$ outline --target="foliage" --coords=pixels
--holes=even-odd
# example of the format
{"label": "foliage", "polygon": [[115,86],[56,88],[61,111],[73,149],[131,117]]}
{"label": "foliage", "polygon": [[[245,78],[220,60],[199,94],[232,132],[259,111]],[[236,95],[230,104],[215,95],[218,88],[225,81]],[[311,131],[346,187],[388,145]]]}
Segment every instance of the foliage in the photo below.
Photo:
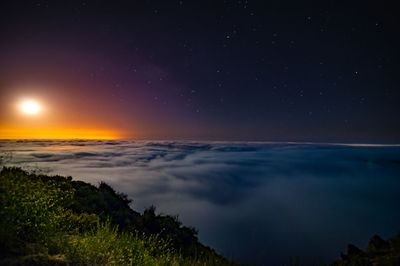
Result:
{"label": "foliage", "polygon": [[351,244],[348,245],[347,250],[347,254],[341,254],[342,259],[337,261],[332,264],[334,266],[344,266],[367,265],[365,266],[374,265],[387,265],[389,266],[400,265],[400,230],[397,235],[387,240],[383,240],[380,236],[375,235],[371,238],[365,251],[363,251]]}
{"label": "foliage", "polygon": [[72,181],[72,177],[51,176],[29,173],[18,168],[8,168],[4,167],[0,174],[0,264],[31,264],[42,265],[89,264],[146,265],[229,265],[233,264],[207,247],[198,242],[196,229],[182,226],[177,217],[159,215],[155,215],[155,208],[151,207],[141,214],[132,210],[129,205],[131,202],[126,195],[117,192],[111,187],[105,183],[101,183],[98,188],[80,181]]}
{"label": "foliage", "polygon": [[[38,243],[47,248],[54,248],[54,240],[58,232],[69,232],[73,229],[68,221],[74,215],[71,211],[64,208],[62,203],[72,199],[72,189],[65,183],[60,183],[53,180],[44,181],[39,179],[35,179],[22,170],[12,168],[7,170],[6,168],[1,172],[0,181],[0,210],[1,224],[0,228],[1,245],[6,247],[16,241],[8,241],[13,239],[27,243]],[[10,246],[8,249],[13,250]]]}
{"label": "foliage", "polygon": [[169,248],[169,245],[157,236],[146,237],[145,235],[141,235],[130,233],[119,233],[116,227],[112,227],[110,223],[99,223],[95,229],[78,236],[71,236],[65,249],[67,257],[71,263],[76,264],[83,263],[93,265],[103,265],[107,264],[122,265],[153,265],[170,264],[173,260],[173,254]]}

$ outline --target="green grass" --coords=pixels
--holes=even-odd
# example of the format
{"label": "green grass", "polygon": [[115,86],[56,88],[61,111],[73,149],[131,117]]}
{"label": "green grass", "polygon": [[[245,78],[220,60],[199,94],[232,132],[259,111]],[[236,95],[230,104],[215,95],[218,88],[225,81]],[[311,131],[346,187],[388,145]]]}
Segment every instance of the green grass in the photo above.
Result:
{"label": "green grass", "polygon": [[175,259],[173,251],[169,248],[169,244],[157,236],[151,236],[147,237],[143,235],[131,233],[119,233],[117,228],[113,227],[108,223],[99,223],[96,228],[81,235],[68,236],[64,250],[69,261],[74,264],[85,263],[83,264],[100,265],[110,264],[119,265],[168,265],[173,263]]}
{"label": "green grass", "polygon": [[130,200],[124,195],[116,192],[104,182],[97,188],[87,183],[72,181],[71,177],[49,176],[29,173],[18,168],[3,168],[0,175],[0,264],[6,265],[15,264],[58,265],[66,264],[81,265],[85,264],[98,265],[228,265],[234,264],[216,253],[214,250],[201,244],[197,239],[197,231],[192,228],[182,226],[176,217],[156,215],[153,206],[141,214],[132,210],[129,206]]}
{"label": "green grass", "polygon": [[[18,168],[3,168],[0,173],[0,265],[149,265],[232,265],[236,264],[219,255],[211,248],[203,245],[197,240],[197,231],[193,228],[183,226],[176,217],[165,215],[156,215],[155,208],[151,206],[141,214],[131,209],[129,205],[131,201],[123,194],[117,192],[107,184],[101,183],[98,187],[79,181],[72,181],[72,177],[50,176],[29,173]],[[349,252],[331,265],[400,265],[400,233],[386,241],[374,236],[365,251]],[[300,265],[299,261],[288,265]]]}

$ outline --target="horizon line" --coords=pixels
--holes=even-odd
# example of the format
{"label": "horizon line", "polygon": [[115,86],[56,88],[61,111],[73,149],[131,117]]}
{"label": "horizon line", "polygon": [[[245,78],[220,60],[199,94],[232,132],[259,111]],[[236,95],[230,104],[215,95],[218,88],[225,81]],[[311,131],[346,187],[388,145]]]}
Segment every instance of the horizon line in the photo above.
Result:
{"label": "horizon line", "polygon": [[54,138],[50,139],[44,138],[26,138],[14,139],[0,138],[0,141],[117,141],[136,141],[175,142],[186,142],[209,143],[225,143],[258,144],[277,144],[300,145],[328,145],[337,146],[374,147],[394,147],[399,146],[400,148],[400,143],[384,143],[350,142],[345,142],[307,141],[279,141],[257,140],[210,140],[204,139],[200,140],[196,139],[180,139],[182,140],[174,139],[146,139],[142,138],[138,139],[128,138],[114,139],[98,138],[100,139],[82,138],[72,138],[62,139]]}

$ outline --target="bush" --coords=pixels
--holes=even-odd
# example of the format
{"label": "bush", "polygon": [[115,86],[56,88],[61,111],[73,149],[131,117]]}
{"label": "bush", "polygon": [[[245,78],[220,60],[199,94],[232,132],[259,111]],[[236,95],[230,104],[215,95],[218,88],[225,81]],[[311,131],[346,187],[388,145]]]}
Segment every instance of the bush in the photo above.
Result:
{"label": "bush", "polygon": [[117,227],[112,227],[109,221],[105,223],[99,223],[96,229],[79,236],[72,236],[68,241],[65,249],[68,260],[74,264],[107,265],[111,264],[122,265],[153,265],[170,264],[173,259],[173,254],[169,247],[168,243],[164,241],[157,236],[153,236],[147,237],[143,235],[128,233],[118,233]]}
{"label": "bush", "polygon": [[21,242],[26,243],[38,243],[43,247],[51,250],[55,248],[55,239],[59,232],[68,232],[73,229],[69,222],[70,218],[73,214],[71,210],[67,210],[63,206],[65,200],[72,199],[73,193],[72,189],[65,190],[60,188],[60,183],[53,181],[44,181],[34,178],[24,171],[16,169],[3,169],[0,176],[0,238],[3,246],[8,248],[11,251],[16,251],[14,245],[20,245]]}
{"label": "bush", "polygon": [[29,173],[18,168],[4,168],[0,171],[0,264],[16,264],[20,265],[29,264],[45,265],[64,264],[83,264],[102,265],[106,264],[129,265],[225,265],[231,263],[211,249],[202,245],[197,239],[197,231],[192,228],[182,226],[177,217],[156,215],[154,206],[150,208],[142,215],[132,210],[129,206],[130,201],[126,195],[115,192],[109,185],[102,182],[98,188],[86,183],[74,181],[70,177],[50,176]]}

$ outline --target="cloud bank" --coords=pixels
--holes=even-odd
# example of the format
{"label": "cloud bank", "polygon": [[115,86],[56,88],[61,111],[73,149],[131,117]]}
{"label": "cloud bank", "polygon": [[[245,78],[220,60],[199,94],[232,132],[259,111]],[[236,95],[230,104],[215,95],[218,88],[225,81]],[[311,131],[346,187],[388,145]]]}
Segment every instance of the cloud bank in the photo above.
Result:
{"label": "cloud bank", "polygon": [[376,233],[391,235],[399,229],[400,219],[398,209],[400,182],[400,146],[372,146],[316,144],[205,142],[138,141],[97,141],[59,140],[53,141],[0,141],[0,152],[13,151],[12,164],[24,167],[44,169],[51,174],[71,175],[75,178],[96,184],[102,181],[108,182],[118,190],[127,194],[133,199],[133,208],[141,210],[154,203],[162,213],[179,214],[184,223],[200,229],[200,239],[228,256],[252,263],[267,261],[271,263],[287,263],[290,254],[308,262],[334,259],[349,241],[363,247],[369,236]]}

